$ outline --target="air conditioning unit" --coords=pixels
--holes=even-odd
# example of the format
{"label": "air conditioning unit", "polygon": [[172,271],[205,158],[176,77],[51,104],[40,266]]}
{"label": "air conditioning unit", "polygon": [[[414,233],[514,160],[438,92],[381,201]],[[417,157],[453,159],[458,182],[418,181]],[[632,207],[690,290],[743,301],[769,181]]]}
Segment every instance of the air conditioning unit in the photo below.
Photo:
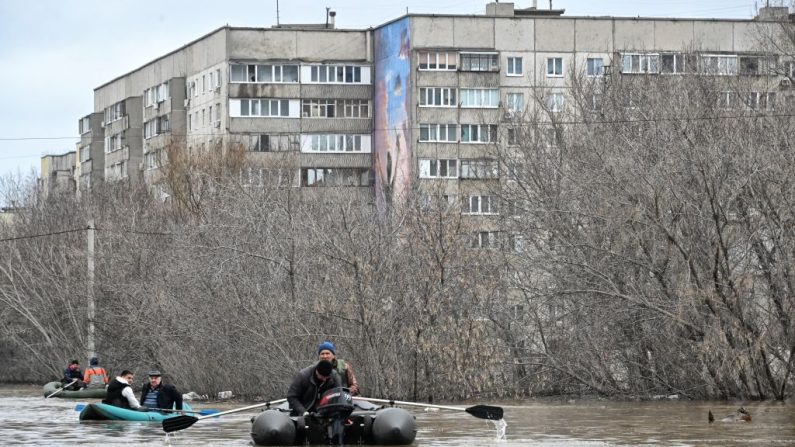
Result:
{"label": "air conditioning unit", "polygon": [[792,82],[790,79],[786,78],[785,78],[781,80],[779,85],[780,85],[781,88],[789,88],[792,86]]}
{"label": "air conditioning unit", "polygon": [[215,92],[220,93],[221,90],[221,86],[219,85],[217,85],[214,90]]}
{"label": "air conditioning unit", "polygon": [[153,105],[153,109],[155,112],[159,112],[160,104],[161,103],[156,103]]}
{"label": "air conditioning unit", "polygon": [[503,117],[504,120],[509,120],[513,119],[515,112],[511,111],[505,111]]}
{"label": "air conditioning unit", "polygon": [[220,124],[221,124],[220,120],[214,122],[214,127],[216,128],[220,128]]}

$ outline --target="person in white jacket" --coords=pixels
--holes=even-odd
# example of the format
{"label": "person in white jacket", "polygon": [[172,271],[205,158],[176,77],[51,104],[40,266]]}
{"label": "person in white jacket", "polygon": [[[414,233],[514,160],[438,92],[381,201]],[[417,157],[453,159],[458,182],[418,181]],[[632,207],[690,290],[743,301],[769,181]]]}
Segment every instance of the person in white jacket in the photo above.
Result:
{"label": "person in white jacket", "polygon": [[125,370],[108,385],[106,398],[102,402],[106,404],[128,409],[149,411],[139,403],[135,396],[131,384],[133,383],[134,375],[130,370]]}

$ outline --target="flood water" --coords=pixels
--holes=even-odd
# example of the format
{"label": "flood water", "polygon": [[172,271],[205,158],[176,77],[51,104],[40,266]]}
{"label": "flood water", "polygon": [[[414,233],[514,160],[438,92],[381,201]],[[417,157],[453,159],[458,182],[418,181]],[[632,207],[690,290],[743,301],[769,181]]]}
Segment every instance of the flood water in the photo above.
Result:
{"label": "flood water", "polygon": [[[795,445],[795,407],[790,404],[767,402],[742,404],[754,417],[751,423],[707,423],[707,413],[709,409],[719,418],[736,410],[740,403],[660,401],[648,402],[630,402],[582,401],[554,402],[528,400],[520,402],[476,402],[503,406],[507,425],[505,439],[497,439],[497,430],[491,422],[475,418],[467,413],[446,410],[426,412],[408,408],[417,418],[418,435],[414,445],[460,447],[485,446],[513,447],[524,446],[589,446],[636,445],[690,446]],[[258,410],[202,420],[187,429],[166,436],[158,423],[112,422],[79,422],[75,404],[91,402],[57,398],[43,399],[40,387],[0,386],[0,445],[173,446],[251,446],[249,420]],[[191,403],[196,409],[209,408],[221,410],[242,407],[250,403]]]}

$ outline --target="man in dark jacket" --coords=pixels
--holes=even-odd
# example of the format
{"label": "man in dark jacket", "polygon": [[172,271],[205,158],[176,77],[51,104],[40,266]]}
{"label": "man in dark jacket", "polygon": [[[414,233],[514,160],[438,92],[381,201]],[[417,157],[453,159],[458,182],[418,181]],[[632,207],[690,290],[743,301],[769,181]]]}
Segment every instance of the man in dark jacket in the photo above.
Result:
{"label": "man in dark jacket", "polygon": [[287,395],[287,400],[292,410],[292,415],[298,416],[302,415],[305,416],[316,409],[316,405],[322,395],[327,391],[334,388],[342,386],[339,374],[335,371],[331,362],[323,360],[314,365],[300,370],[294,377],[290,385]]}
{"label": "man in dark jacket", "polygon": [[82,372],[81,372],[78,360],[72,360],[69,364],[64,370],[64,373],[61,381],[66,390],[77,390],[85,387],[85,383],[81,380],[83,376]]}
{"label": "man in dark jacket", "polygon": [[143,406],[155,409],[172,409],[183,410],[183,401],[182,396],[173,385],[162,383],[161,371],[153,370],[148,373],[149,379],[149,383],[144,384],[141,393],[140,401]]}

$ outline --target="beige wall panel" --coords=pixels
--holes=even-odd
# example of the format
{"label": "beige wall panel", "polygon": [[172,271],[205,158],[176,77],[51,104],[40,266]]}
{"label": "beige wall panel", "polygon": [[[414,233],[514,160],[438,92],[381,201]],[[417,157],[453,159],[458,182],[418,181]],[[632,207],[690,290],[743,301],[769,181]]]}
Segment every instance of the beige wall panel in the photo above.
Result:
{"label": "beige wall panel", "polygon": [[420,123],[449,124],[456,123],[458,115],[458,108],[426,107],[419,107],[417,110],[417,122]]}
{"label": "beige wall panel", "polygon": [[704,51],[720,51],[731,52],[735,51],[733,41],[733,24],[726,22],[721,23],[717,22],[697,21],[694,24],[694,46]]}
{"label": "beige wall panel", "polygon": [[494,20],[486,18],[462,17],[457,17],[452,19],[454,23],[454,45],[459,48],[466,49],[492,49],[495,47],[494,36]]}
{"label": "beige wall panel", "polygon": [[229,121],[229,131],[232,133],[295,133],[300,132],[301,119],[259,118],[231,118]]}
{"label": "beige wall panel", "polygon": [[301,131],[305,133],[316,133],[320,132],[333,133],[353,133],[368,134],[372,132],[372,121],[369,119],[346,119],[342,118],[338,119],[309,118],[301,120]]}
{"label": "beige wall panel", "polygon": [[[458,74],[454,71],[416,71],[415,77],[417,86],[450,87],[457,85],[458,81]],[[416,55],[415,57],[415,67],[416,65]]]}
{"label": "beige wall panel", "polygon": [[495,20],[495,48],[502,51],[533,51],[535,43],[534,38],[534,30],[535,22],[531,20],[499,18]]}
{"label": "beige wall panel", "polygon": [[692,21],[666,20],[654,21],[655,50],[664,51],[686,51],[693,49],[694,29]]}
{"label": "beige wall panel", "polygon": [[368,85],[366,86],[359,86],[332,84],[319,84],[315,85],[311,84],[301,84],[300,97],[305,98],[340,99],[372,99],[372,87]]}
{"label": "beige wall panel", "polygon": [[411,46],[414,48],[451,48],[455,46],[453,27],[453,20],[448,17],[411,17]]}
{"label": "beige wall panel", "polygon": [[487,154],[493,153],[493,145],[485,144],[479,144],[461,143],[459,147],[459,159],[476,158],[487,158]]}
{"label": "beige wall panel", "polygon": [[416,156],[419,158],[442,159],[457,159],[459,151],[457,143],[417,143],[414,147],[416,151]]}
{"label": "beige wall panel", "polygon": [[535,36],[536,42],[535,51],[558,52],[569,52],[574,51],[574,27],[575,21],[572,19],[548,19],[535,19]]}
{"label": "beige wall panel", "polygon": [[769,43],[772,41],[780,40],[781,27],[777,24],[768,22],[755,22],[751,23],[743,22],[734,23],[734,51],[739,52],[755,52],[774,51],[774,47]]}
{"label": "beige wall panel", "polygon": [[613,52],[613,20],[589,19],[575,19],[575,35],[576,51],[581,52]]}
{"label": "beige wall panel", "polygon": [[300,97],[301,87],[297,84],[243,84],[235,83],[229,85],[228,89],[230,98],[288,98],[292,99]]}
{"label": "beige wall panel", "polygon": [[469,109],[462,108],[460,111],[460,123],[469,124],[497,124],[501,118],[501,113],[500,109],[489,109],[477,108]]}
{"label": "beige wall panel", "polygon": [[370,154],[318,154],[300,153],[300,167],[343,167],[370,168],[372,164],[372,159]]}
{"label": "beige wall panel", "polygon": [[[531,83],[533,76],[533,68],[534,54],[525,52],[503,51],[500,56],[500,66],[502,66],[500,84],[503,86],[525,86]],[[522,57],[522,76],[507,76],[508,58],[511,57]]]}
{"label": "beige wall panel", "polygon": [[497,87],[500,85],[501,79],[500,72],[460,72],[459,77],[459,87],[464,88],[476,88]]}
{"label": "beige wall panel", "polygon": [[325,31],[309,32],[305,31],[298,34],[297,41],[297,57],[306,61],[366,61],[368,53],[367,31],[351,31],[347,32],[331,31]]}
{"label": "beige wall panel", "polygon": [[624,51],[647,51],[654,50],[654,21],[644,20],[617,19],[614,21],[615,27],[615,51],[621,52]]}
{"label": "beige wall panel", "polygon": [[296,47],[297,32],[286,30],[246,30],[230,30],[229,59],[235,61],[276,60],[293,60],[299,58]]}

